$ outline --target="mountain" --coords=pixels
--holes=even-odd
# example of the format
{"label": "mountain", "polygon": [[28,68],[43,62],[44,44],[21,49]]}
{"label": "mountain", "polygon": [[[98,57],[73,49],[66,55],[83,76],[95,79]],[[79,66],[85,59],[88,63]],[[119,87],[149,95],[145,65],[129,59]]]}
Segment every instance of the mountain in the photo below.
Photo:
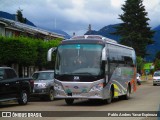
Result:
{"label": "mountain", "polygon": [[101,35],[108,38],[116,40],[118,42],[119,42],[120,36],[111,34],[112,33],[116,31],[115,27],[119,25],[120,24],[113,24],[115,25],[110,25],[106,26],[99,30],[98,31],[92,30],[86,32],[85,35]]}
{"label": "mountain", "polygon": [[159,51],[160,51],[160,25],[156,27],[152,30],[156,32],[155,33],[153,37],[153,39],[154,43],[152,45],[148,45],[147,48],[147,53],[150,55],[146,56],[146,60],[149,61],[153,61],[155,58],[156,53]]}
{"label": "mountain", "polygon": [[72,37],[64,31],[62,30],[57,29],[53,29],[51,30],[50,31],[60,34],[64,35],[65,40],[66,39],[70,39]]}
{"label": "mountain", "polygon": [[[64,35],[65,40],[66,39],[70,39],[71,37],[69,34],[62,30],[58,29],[53,29],[45,28],[45,29],[51,32],[53,32],[59,34]],[[44,28],[43,28],[43,29],[44,29]]]}
{"label": "mountain", "polygon": [[[0,17],[12,20],[15,20],[15,14],[11,14],[6,12],[0,11]],[[27,19],[26,20],[26,24],[29,25],[36,27],[32,22]]]}
{"label": "mountain", "polygon": [[[156,53],[159,51],[160,51],[160,25],[151,30],[155,31],[155,33],[152,39],[153,39],[154,43],[152,45],[148,45],[146,49],[147,49],[147,54],[148,54],[145,58],[146,61],[153,61],[155,58]],[[106,26],[99,30],[98,31],[92,30],[86,32],[85,35],[101,35],[108,38],[116,40],[118,42],[120,42],[120,36],[114,35],[109,33],[112,33],[116,31],[115,27],[119,25],[120,24],[113,24],[115,25],[110,25]]]}

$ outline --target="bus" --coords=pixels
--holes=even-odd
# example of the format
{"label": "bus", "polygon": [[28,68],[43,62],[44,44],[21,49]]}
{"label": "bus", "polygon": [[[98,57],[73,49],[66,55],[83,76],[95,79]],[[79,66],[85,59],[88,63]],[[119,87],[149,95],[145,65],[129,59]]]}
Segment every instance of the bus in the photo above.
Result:
{"label": "bus", "polygon": [[66,104],[71,105],[75,99],[82,99],[95,100],[99,99],[99,100],[107,103],[111,103],[114,98],[120,97],[124,99],[129,99],[131,94],[136,91],[136,55],[134,49],[117,43],[116,41],[102,36],[96,35],[86,35],[82,36],[75,36],[70,39],[62,41],[60,45],[56,48],[49,48],[47,58],[50,62],[52,59],[52,53],[54,53],[56,57],[55,63],[55,67],[54,91],[55,89],[54,96],[56,98],[61,98],[65,99]]}

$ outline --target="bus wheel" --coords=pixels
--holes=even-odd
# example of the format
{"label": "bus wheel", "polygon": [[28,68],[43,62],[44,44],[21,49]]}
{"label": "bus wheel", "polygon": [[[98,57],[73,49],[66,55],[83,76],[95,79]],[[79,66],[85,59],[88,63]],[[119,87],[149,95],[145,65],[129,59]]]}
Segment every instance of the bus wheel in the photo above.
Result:
{"label": "bus wheel", "polygon": [[65,101],[67,104],[68,105],[72,105],[74,101],[74,99],[65,99]]}
{"label": "bus wheel", "polygon": [[130,98],[130,87],[128,86],[126,95],[124,95],[124,99],[127,100]]}
{"label": "bus wheel", "polygon": [[109,98],[104,100],[104,103],[109,104],[112,102],[113,96],[113,92],[114,91],[110,90],[110,92],[109,96],[110,94]]}

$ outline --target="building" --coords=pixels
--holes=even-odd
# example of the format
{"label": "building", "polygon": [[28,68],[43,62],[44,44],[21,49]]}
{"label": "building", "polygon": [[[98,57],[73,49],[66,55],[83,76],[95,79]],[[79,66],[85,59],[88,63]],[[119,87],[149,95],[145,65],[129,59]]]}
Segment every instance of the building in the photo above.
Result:
{"label": "building", "polygon": [[[16,37],[21,36],[32,37],[34,38],[46,40],[49,41],[47,40],[52,40],[56,38],[60,38],[64,39],[64,35],[59,34],[52,32],[42,29],[32,26],[22,23],[12,20],[0,17],[0,36],[5,36],[7,37],[18,36]],[[27,76],[31,76],[32,73],[36,70],[37,70],[39,69],[34,66],[31,66],[27,67],[22,67],[23,75],[23,77]],[[19,69],[19,65],[17,64],[12,64],[12,66],[17,72],[18,74]]]}
{"label": "building", "polygon": [[20,36],[20,35],[24,36],[37,38],[47,40],[55,39],[56,38],[60,38],[64,39],[64,35],[59,34],[52,32],[42,29],[32,26],[22,23],[18,22],[13,20],[7,19],[0,17],[0,36],[5,36],[9,37],[14,36]]}
{"label": "building", "polygon": [[152,63],[148,63],[144,64],[144,66],[142,72],[143,70],[143,74],[148,75],[149,74],[153,74],[154,66],[154,64]]}

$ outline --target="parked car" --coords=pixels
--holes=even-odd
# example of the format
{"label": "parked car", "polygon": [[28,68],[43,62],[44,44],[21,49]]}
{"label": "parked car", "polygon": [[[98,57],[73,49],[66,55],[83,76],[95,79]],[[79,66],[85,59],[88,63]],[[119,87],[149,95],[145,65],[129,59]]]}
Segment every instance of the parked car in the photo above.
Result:
{"label": "parked car", "polygon": [[50,70],[46,71],[38,71],[34,73],[33,73],[32,77],[34,80],[34,86],[32,96],[41,98],[42,100],[47,99],[51,101],[55,100],[54,99],[54,72],[53,70]]}
{"label": "parked car", "polygon": [[153,75],[153,86],[160,84],[160,71],[155,71]]}
{"label": "parked car", "polygon": [[138,72],[136,75],[137,84],[140,85],[141,85],[141,76]]}
{"label": "parked car", "polygon": [[0,67],[0,102],[3,102],[15,100],[21,105],[26,105],[28,102],[29,97],[32,91],[33,87],[34,84],[32,83],[34,82],[33,79],[29,78],[19,78],[17,74],[14,69],[13,69],[9,67]]}

